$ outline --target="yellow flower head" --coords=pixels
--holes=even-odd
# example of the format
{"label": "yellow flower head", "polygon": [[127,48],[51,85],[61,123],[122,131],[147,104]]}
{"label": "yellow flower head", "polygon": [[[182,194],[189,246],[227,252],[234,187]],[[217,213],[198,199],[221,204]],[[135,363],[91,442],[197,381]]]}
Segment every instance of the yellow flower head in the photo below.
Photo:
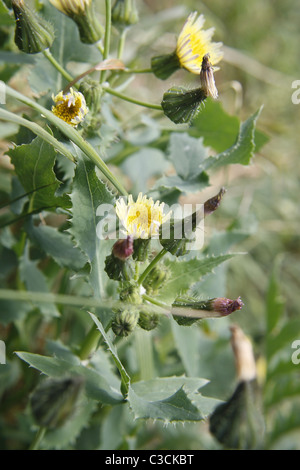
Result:
{"label": "yellow flower head", "polygon": [[123,199],[121,199],[116,202],[116,212],[125,230],[127,236],[129,235],[135,238],[147,239],[148,238],[158,237],[160,225],[170,218],[170,212],[166,215],[163,214],[164,204],[159,201],[154,202],[152,198],[147,199],[147,196],[140,193],[135,203],[132,197],[133,196],[129,195],[127,205]]}
{"label": "yellow flower head", "polygon": [[205,20],[203,15],[198,16],[198,12],[193,12],[188,17],[182,29],[177,41],[176,54],[179,60],[181,66],[193,73],[198,74],[201,72],[202,62],[205,55],[209,54],[211,65],[215,65],[222,59],[223,55],[221,50],[222,43],[216,43],[211,41],[214,31],[214,27],[207,30],[202,30]]}
{"label": "yellow flower head", "polygon": [[60,11],[68,16],[72,16],[74,14],[76,15],[84,13],[86,9],[90,4],[92,0],[49,0],[52,5]]}
{"label": "yellow flower head", "polygon": [[55,104],[52,108],[52,111],[56,116],[75,127],[83,120],[88,111],[85,99],[82,93],[74,91],[71,87],[67,93],[59,92],[56,96],[52,95],[52,98]]}

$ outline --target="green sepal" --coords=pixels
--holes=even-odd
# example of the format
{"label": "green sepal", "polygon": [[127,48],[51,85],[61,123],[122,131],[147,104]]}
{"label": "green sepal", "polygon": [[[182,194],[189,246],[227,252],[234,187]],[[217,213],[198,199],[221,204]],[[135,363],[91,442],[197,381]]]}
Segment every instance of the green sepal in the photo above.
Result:
{"label": "green sepal", "polygon": [[35,54],[43,51],[51,47],[55,37],[52,25],[41,16],[32,8],[28,7],[24,2],[12,3],[12,6],[16,20],[15,37],[15,43],[20,50],[29,54]]}
{"label": "green sepal", "polygon": [[202,88],[198,88],[193,90],[188,90],[182,87],[173,87],[164,93],[162,102],[161,103],[164,113],[171,121],[177,124],[187,123],[189,124],[196,116],[201,110],[202,104],[207,97]]}
{"label": "green sepal", "polygon": [[166,80],[168,78],[181,67],[179,60],[175,52],[169,54],[156,56],[151,58],[151,67],[152,71],[156,77],[162,80]]}
{"label": "green sepal", "polygon": [[111,254],[106,257],[105,262],[105,267],[104,269],[110,279],[118,281],[128,281],[134,277],[135,271],[134,263],[131,257],[125,260],[121,260],[117,258],[112,254]]}
{"label": "green sepal", "polygon": [[150,238],[148,239],[138,239],[134,240],[133,247],[134,250],[132,255],[134,260],[142,262],[146,261],[148,259],[150,247]]}

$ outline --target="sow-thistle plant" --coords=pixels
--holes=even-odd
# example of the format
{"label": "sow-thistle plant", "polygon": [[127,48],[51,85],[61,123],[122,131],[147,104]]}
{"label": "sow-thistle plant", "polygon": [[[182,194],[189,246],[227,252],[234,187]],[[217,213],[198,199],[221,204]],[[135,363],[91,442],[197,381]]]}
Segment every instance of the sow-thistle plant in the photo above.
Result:
{"label": "sow-thistle plant", "polygon": [[[204,410],[197,386],[179,370],[165,388],[158,379],[153,379],[154,361],[150,351],[156,347],[154,339],[162,321],[167,321],[169,330],[201,328],[201,320],[224,319],[243,308],[243,300],[236,294],[231,300],[222,294],[206,295],[192,290],[203,277],[233,255],[227,253],[214,256],[195,244],[201,223],[217,211],[226,192],[223,187],[198,207],[179,217],[171,204],[179,205],[180,196],[196,192],[209,185],[208,174],[211,167],[238,163],[252,157],[254,128],[257,115],[251,118],[241,130],[233,147],[216,156],[207,156],[200,130],[195,138],[188,134],[189,126],[175,134],[183,148],[174,146],[173,131],[164,128],[159,137],[137,143],[126,137],[132,123],[126,110],[118,110],[116,103],[126,102],[152,112],[158,129],[160,120],[166,116],[176,124],[191,124],[206,100],[217,100],[218,92],[214,77],[215,65],[222,60],[221,43],[212,42],[213,29],[203,30],[204,16],[194,12],[189,15],[178,37],[175,52],[151,59],[151,69],[132,69],[122,62],[121,56],[127,41],[124,32],[139,20],[135,0],[105,0],[105,25],[100,24],[95,2],[91,0],[50,0],[50,4],[36,14],[25,0],[12,0],[12,6],[16,21],[15,43],[22,51],[28,54],[42,52],[42,66],[46,57],[59,75],[57,90],[47,87],[34,100],[7,86],[7,95],[32,110],[32,118],[15,119],[13,113],[0,108],[0,118],[26,127],[39,136],[31,142],[16,146],[8,152],[27,201],[18,222],[26,221],[20,240],[11,242],[22,258],[20,272],[14,277],[23,294],[29,285],[36,312],[46,311],[46,323],[62,316],[62,326],[54,325],[55,335],[64,327],[64,308],[43,309],[44,294],[50,284],[58,291],[72,291],[72,296],[57,297],[57,304],[65,305],[69,300],[83,312],[90,305],[97,313],[89,312],[90,330],[86,333],[76,327],[72,347],[49,341],[58,357],[44,358],[42,354],[19,352],[20,357],[49,376],[32,394],[30,402],[33,419],[41,428],[30,448],[38,448],[44,435],[42,430],[52,430],[62,426],[75,415],[76,424],[69,446],[77,440],[77,427],[87,427],[87,420],[96,411],[99,416],[106,405],[129,405],[135,418],[162,419],[166,421],[198,421],[208,414],[210,398],[205,397]],[[158,98],[161,104],[152,103],[124,91],[129,82],[128,75],[143,72],[152,73],[153,80],[166,79],[179,68],[199,77],[199,86],[194,89],[173,86]],[[72,19],[75,33],[71,51],[90,48],[91,55],[80,53],[78,71],[73,53],[74,74],[66,70],[67,64],[51,45],[55,40],[60,49],[60,31],[54,40],[53,28],[47,21],[47,12],[52,11],[56,7],[55,15],[62,18],[61,13]],[[142,178],[138,178],[132,164],[128,172],[122,162],[132,155],[138,160],[140,149],[150,153],[149,143],[159,151],[178,174],[165,175],[149,190],[145,180],[157,173],[151,160],[141,166]],[[223,416],[228,410],[223,407],[211,419],[211,431],[222,443]],[[103,237],[99,237],[97,221],[106,222],[102,207],[115,217],[116,226]],[[123,364],[121,356],[127,344],[135,345],[140,371],[129,372],[132,358],[126,357]],[[47,214],[57,212],[66,219],[59,229],[47,226]],[[243,390],[238,392],[248,407],[247,395],[253,378],[242,378]],[[239,405],[231,412],[236,428],[247,425],[247,419],[240,420]],[[39,268],[45,264],[35,261],[44,251],[47,255],[45,275]],[[166,374],[158,353],[156,359],[159,374]],[[110,427],[109,412],[99,420]],[[119,373],[118,379],[109,362],[111,358]],[[105,342],[105,353],[99,345],[100,334]],[[76,417],[79,398],[83,411]],[[30,248],[40,242],[41,248],[31,252]],[[32,75],[42,68],[32,65]],[[91,56],[96,59],[82,70]],[[153,380],[139,382],[138,376]],[[46,279],[53,271],[55,279]],[[81,45],[77,36],[76,24],[79,31]],[[139,394],[149,388],[145,397]],[[63,162],[64,155],[72,161]],[[171,351],[172,357],[182,355]],[[104,46],[98,42],[103,36]],[[89,294],[80,298],[80,292]]]}

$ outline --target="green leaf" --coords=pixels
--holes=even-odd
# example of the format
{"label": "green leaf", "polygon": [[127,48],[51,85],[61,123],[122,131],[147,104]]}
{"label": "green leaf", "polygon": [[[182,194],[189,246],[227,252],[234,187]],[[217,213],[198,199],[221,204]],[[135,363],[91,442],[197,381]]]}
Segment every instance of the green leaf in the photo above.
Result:
{"label": "green leaf", "polygon": [[136,382],[131,385],[135,393],[142,397],[146,400],[156,401],[164,399],[169,396],[173,394],[177,391],[184,386],[186,390],[190,393],[196,392],[201,388],[205,386],[209,381],[206,379],[193,377],[179,376],[174,376],[170,377],[161,377],[153,379]]}
{"label": "green leaf", "polygon": [[85,389],[87,397],[99,401],[104,404],[108,404],[113,405],[124,401],[122,395],[110,386],[102,375],[94,369],[86,367],[80,364],[76,365],[60,358],[54,357],[44,356],[37,354],[19,351],[15,353],[31,366],[50,377],[61,377],[67,374],[81,375],[85,380]]}
{"label": "green leaf", "polygon": [[193,284],[200,280],[203,276],[211,272],[216,267],[222,263],[232,258],[235,254],[227,254],[214,257],[215,256],[211,256],[201,259],[196,258],[185,261],[181,261],[165,260],[165,264],[170,271],[170,277],[164,284],[162,288],[161,288],[157,297],[169,302],[173,302],[178,295],[188,290],[191,286]]}
{"label": "green leaf", "polygon": [[[208,409],[210,412],[216,404],[216,400],[207,397],[203,397],[197,392],[190,392],[184,383],[186,378],[179,378],[182,382],[182,386],[174,392],[173,390],[175,383],[174,378],[170,378],[158,379],[153,381],[145,382],[140,387],[139,382],[131,385],[129,389],[128,398],[130,407],[134,414],[135,418],[152,419],[157,419],[162,420],[167,423],[177,421],[198,421],[204,419],[207,415]],[[170,379],[170,383],[165,389],[161,388],[162,384],[167,384]],[[197,379],[192,379],[194,387]],[[202,410],[202,398],[204,406]],[[152,388],[154,389],[152,394]],[[209,405],[211,402],[211,408]]]}
{"label": "green leaf", "polygon": [[[20,259],[20,263],[19,267],[20,271],[20,278],[24,283],[28,291],[43,293],[49,293],[49,289],[47,283],[47,281],[43,273],[37,266],[38,262],[31,261],[29,258],[29,246],[30,245],[26,244],[23,256]],[[56,307],[54,303],[48,303],[36,302],[34,306],[38,307],[42,314],[48,318],[60,316],[59,312]]]}
{"label": "green leaf", "polygon": [[282,316],[283,312],[284,304],[283,298],[281,296],[279,287],[280,283],[279,278],[279,269],[281,260],[281,256],[280,259],[278,257],[274,265],[269,282],[267,294],[267,301],[266,305],[267,311],[267,333],[270,334],[275,327]]}
{"label": "green leaf", "polygon": [[0,25],[3,26],[10,26],[14,24],[14,19],[10,16],[9,11],[5,5],[1,0],[0,5]]}
{"label": "green leaf", "polygon": [[56,153],[52,146],[45,142],[41,138],[37,137],[29,144],[24,144],[16,147],[8,152],[15,169],[17,175],[26,192],[33,192],[30,199],[30,206],[32,211],[40,210],[44,209],[51,210],[61,207],[65,208],[69,206],[69,198],[65,195],[58,198],[55,194],[61,183],[57,179],[53,170],[56,157]]}
{"label": "green leaf", "polygon": [[74,239],[76,246],[85,253],[91,266],[91,273],[89,280],[94,291],[95,296],[100,297],[105,296],[105,286],[108,281],[108,277],[104,271],[104,262],[107,251],[110,246],[106,240],[100,240],[97,235],[97,228],[98,224],[106,214],[106,212],[100,216],[97,215],[97,210],[100,205],[112,206],[114,202],[114,197],[104,182],[99,179],[96,173],[94,164],[86,159],[79,158],[78,164],[76,169],[70,196],[72,204],[71,215],[72,213],[70,232]]}
{"label": "green leaf", "polygon": [[53,258],[59,266],[68,268],[77,271],[83,267],[87,261],[87,259],[83,252],[74,246],[70,236],[67,232],[59,232],[56,228],[44,225],[34,226],[31,220],[25,224],[25,228],[31,240],[36,243],[38,247],[42,249],[45,253]]}
{"label": "green leaf", "polygon": [[202,138],[197,139],[189,136],[187,133],[172,133],[170,138],[169,151],[169,159],[173,164],[177,174],[160,178],[155,184],[155,188],[175,188],[185,193],[196,192],[204,188],[208,185],[208,177],[203,171],[202,165],[207,157],[207,149],[204,147]]}
{"label": "green leaf", "polygon": [[121,378],[122,384],[121,388],[124,395],[126,395],[128,391],[128,389],[130,382],[130,378],[127,372],[119,358],[116,350],[105,331],[102,324],[96,316],[90,313],[91,316],[96,325],[103,337],[105,342],[107,345],[113,359],[119,371]]}
{"label": "green leaf", "polygon": [[235,144],[225,151],[215,156],[207,158],[205,161],[204,168],[206,170],[210,169],[215,169],[225,165],[232,164],[237,164],[248,165],[250,162],[255,150],[255,143],[254,139],[256,122],[260,114],[262,108],[261,108],[249,118],[245,122],[241,123],[239,133]]}

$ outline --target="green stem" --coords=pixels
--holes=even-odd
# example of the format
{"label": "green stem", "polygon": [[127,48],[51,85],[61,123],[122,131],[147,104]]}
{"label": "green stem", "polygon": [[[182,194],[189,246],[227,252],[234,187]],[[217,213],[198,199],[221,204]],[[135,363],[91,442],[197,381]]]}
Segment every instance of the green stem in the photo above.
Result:
{"label": "green stem", "polygon": [[145,300],[165,310],[167,309],[169,311],[171,307],[163,302],[159,301],[158,300],[153,298],[147,294],[143,294],[142,296],[144,300]]}
{"label": "green stem", "polygon": [[109,169],[105,163],[94,149],[89,142],[85,141],[77,130],[53,114],[53,113],[34,101],[30,99],[6,85],[6,94],[29,106],[39,112],[62,132],[66,136],[79,147],[82,151],[101,171],[116,189],[123,195],[128,195],[127,191]]}
{"label": "green stem", "polygon": [[154,362],[152,344],[152,340],[151,335],[147,332],[141,329],[137,329],[135,332],[135,347],[140,373],[140,380],[151,380],[154,376]]}
{"label": "green stem", "polygon": [[164,248],[162,248],[162,249],[151,262],[141,275],[138,280],[138,284],[141,285],[157,263],[158,263],[167,252],[168,251]]}
{"label": "green stem", "polygon": [[69,150],[60,142],[55,138],[48,132],[36,123],[23,118],[19,116],[4,109],[0,108],[0,118],[8,122],[11,122],[19,124],[29,129],[38,136],[40,137],[50,144],[59,152],[64,155],[75,164],[75,159]]}
{"label": "green stem", "polygon": [[[110,46],[111,30],[111,0],[105,0],[106,10],[106,15],[105,34],[104,41],[103,60],[104,60],[108,58]],[[103,83],[105,79],[106,73],[104,69],[100,74],[100,83]]]}
{"label": "green stem", "polygon": [[49,61],[58,71],[65,79],[69,82],[73,80],[73,77],[58,63],[51,53],[49,49],[45,49],[43,52],[44,55]]}
{"label": "green stem", "polygon": [[120,59],[122,58],[124,49],[126,36],[127,32],[127,28],[124,28],[121,33],[118,45],[117,58]]}
{"label": "green stem", "polygon": [[147,68],[143,69],[126,69],[121,72],[128,73],[133,73],[131,74],[139,73],[137,74],[142,73],[153,73],[151,68]]}
{"label": "green stem", "polygon": [[46,430],[46,428],[44,427],[40,427],[38,431],[29,448],[29,450],[38,450],[39,445],[41,442],[45,434]]}
{"label": "green stem", "polygon": [[162,111],[162,109],[161,105],[154,104],[137,100],[133,98],[127,96],[120,93],[115,90],[111,89],[108,85],[104,85],[103,88],[105,91],[119,98],[134,104],[152,109],[154,109]]}

